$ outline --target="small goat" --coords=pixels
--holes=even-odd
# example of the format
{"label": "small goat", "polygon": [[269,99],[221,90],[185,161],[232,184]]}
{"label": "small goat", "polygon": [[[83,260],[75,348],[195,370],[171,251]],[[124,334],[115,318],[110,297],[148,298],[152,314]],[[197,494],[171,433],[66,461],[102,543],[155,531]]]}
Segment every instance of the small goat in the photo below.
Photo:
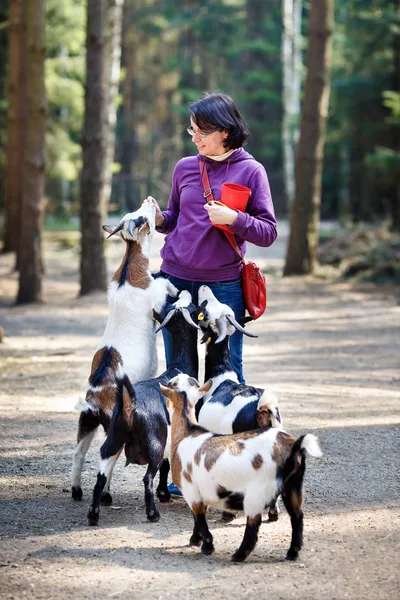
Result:
{"label": "small goat", "polygon": [[[77,438],[78,444],[74,453],[72,471],[72,496],[74,500],[82,500],[81,473],[84,460],[97,428],[101,424],[106,432],[111,418],[116,399],[118,383],[126,375],[133,382],[152,377],[157,369],[156,339],[154,330],[153,305],[159,301],[158,294],[164,303],[168,290],[173,289],[161,283],[156,285],[149,271],[149,254],[150,244],[155,228],[155,209],[152,203],[145,200],[138,211],[124,216],[118,227],[102,226],[111,236],[118,233],[126,243],[125,254],[120,265],[111,280],[108,293],[109,314],[104,334],[97,347],[92,363],[85,400],[79,402],[77,408],[81,408]],[[109,481],[102,501],[106,504],[110,504],[112,500],[109,495]]]}
{"label": "small goat", "polygon": [[217,300],[209,287],[204,285],[199,288],[199,304],[203,309],[202,318],[199,323],[203,333],[202,342],[206,342],[205,380],[213,379],[213,385],[197,408],[199,425],[215,433],[226,434],[251,430],[261,426],[269,426],[278,427],[282,425],[277,398],[273,392],[243,384],[239,384],[237,376],[232,367],[230,357],[229,338],[236,329],[250,337],[258,337],[246,331],[235,319],[234,314],[231,308]]}
{"label": "small goat", "polygon": [[167,483],[169,468],[168,456],[169,452],[168,434],[170,429],[168,414],[165,407],[165,400],[160,390],[160,384],[167,384],[169,380],[183,371],[191,376],[197,372],[197,336],[198,326],[195,321],[197,308],[192,304],[190,292],[182,291],[175,303],[166,306],[162,314],[158,314],[158,320],[162,322],[157,331],[164,327],[168,328],[173,337],[173,358],[169,368],[159,377],[137,383],[132,386],[128,377],[122,378],[118,386],[116,404],[106,439],[100,450],[101,462],[96,485],[93,492],[93,499],[88,514],[89,525],[96,525],[99,519],[101,495],[104,487],[111,476],[116,462],[124,446],[127,462],[148,466],[144,479],[146,512],[148,520],[154,522],[159,520],[160,514],[155,505],[153,486],[154,477],[160,468],[160,480],[156,495],[162,503],[170,499]]}
{"label": "small goat", "polygon": [[[233,561],[243,561],[253,550],[257,542],[264,507],[274,503],[280,493],[291,519],[292,531],[291,543],[286,558],[290,560],[296,560],[302,546],[303,518],[303,484],[306,452],[315,458],[322,455],[317,438],[310,433],[296,440],[280,429],[270,428],[223,436],[214,434],[191,422],[188,414],[186,393],[160,384],[161,391],[167,399],[166,404],[171,420],[171,457],[173,480],[180,488],[194,516],[194,528],[189,545],[202,545],[202,554],[209,555],[214,551],[213,538],[206,521],[207,506],[228,510],[243,510],[248,519],[242,543],[232,557]],[[198,399],[212,387],[211,380],[198,389]]]}

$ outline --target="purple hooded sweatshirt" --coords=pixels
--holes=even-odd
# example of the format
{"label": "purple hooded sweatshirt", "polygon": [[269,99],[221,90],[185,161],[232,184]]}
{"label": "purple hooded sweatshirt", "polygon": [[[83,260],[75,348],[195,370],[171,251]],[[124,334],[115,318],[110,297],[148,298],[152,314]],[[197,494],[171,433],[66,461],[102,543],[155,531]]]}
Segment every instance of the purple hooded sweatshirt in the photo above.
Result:
{"label": "purple hooded sweatshirt", "polygon": [[[167,210],[163,212],[164,224],[156,230],[167,235],[161,253],[162,261],[161,270],[170,275],[190,281],[205,282],[227,281],[239,277],[241,270],[241,263],[228,241],[223,231],[213,226],[204,207],[205,202],[200,171],[202,156],[184,157],[178,162],[173,173],[172,188]],[[244,185],[252,189],[245,213],[238,210],[238,217],[230,228],[236,239],[242,254],[246,251],[246,241],[265,247],[271,246],[277,236],[277,227],[268,180],[264,167],[241,147],[222,162],[204,158],[215,201],[220,199],[222,183],[226,182]]]}

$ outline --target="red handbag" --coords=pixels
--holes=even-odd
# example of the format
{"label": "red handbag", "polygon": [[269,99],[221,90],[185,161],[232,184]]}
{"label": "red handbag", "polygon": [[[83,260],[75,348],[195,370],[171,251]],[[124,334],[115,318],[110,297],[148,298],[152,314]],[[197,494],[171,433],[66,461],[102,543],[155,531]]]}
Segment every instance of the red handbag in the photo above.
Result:
{"label": "red handbag", "polygon": [[[241,253],[233,233],[228,232],[224,228],[223,232],[232,248],[238,256],[242,264],[242,286],[245,306],[247,311],[254,321],[257,319],[265,312],[267,304],[267,294],[266,277],[255,263],[250,261],[246,262]],[[207,202],[215,201],[213,196],[208,177],[205,161],[203,159],[200,163],[200,169],[205,198]]]}

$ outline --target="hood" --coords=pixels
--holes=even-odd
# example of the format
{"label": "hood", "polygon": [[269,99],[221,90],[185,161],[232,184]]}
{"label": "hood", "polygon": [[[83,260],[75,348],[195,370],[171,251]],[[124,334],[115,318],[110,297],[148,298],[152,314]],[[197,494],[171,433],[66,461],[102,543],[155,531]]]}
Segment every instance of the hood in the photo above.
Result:
{"label": "hood", "polygon": [[251,155],[241,147],[235,152],[225,159],[221,161],[214,161],[210,158],[197,153],[198,160],[204,160],[210,164],[221,164],[234,163],[243,161],[248,160],[254,160],[254,157]]}

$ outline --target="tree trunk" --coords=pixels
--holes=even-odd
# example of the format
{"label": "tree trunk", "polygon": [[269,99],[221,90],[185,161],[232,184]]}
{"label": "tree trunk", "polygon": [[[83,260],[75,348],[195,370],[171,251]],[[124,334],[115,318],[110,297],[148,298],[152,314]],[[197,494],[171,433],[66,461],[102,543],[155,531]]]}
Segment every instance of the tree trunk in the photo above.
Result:
{"label": "tree trunk", "polygon": [[[395,18],[395,27],[393,27],[393,88],[395,92],[400,93],[400,0],[393,0],[394,4]],[[390,205],[391,227],[392,231],[400,231],[400,186],[399,179],[397,176],[397,182],[394,183],[390,192]],[[400,154],[400,124],[393,127],[393,146],[397,154]]]}
{"label": "tree trunk", "polygon": [[301,26],[302,0],[283,0],[282,68],[283,72],[283,107],[282,130],[284,181],[286,205],[290,211],[295,196],[295,152],[299,131],[300,100],[301,84]]}
{"label": "tree trunk", "polygon": [[289,243],[283,275],[307,274],[312,273],[316,267],[321,195],[321,182],[325,135],[325,129],[329,103],[334,0],[312,0],[310,15],[309,40],[307,55],[307,76],[299,139],[296,158],[296,193],[291,215]]}
{"label": "tree trunk", "polygon": [[106,268],[104,248],[104,235],[102,229],[106,216],[106,208],[104,200],[104,192],[107,155],[106,147],[107,141],[106,137],[104,80],[105,64],[104,54],[105,48],[106,0],[87,0],[87,39],[85,113],[82,143],[83,155],[83,163],[80,182],[81,208],[80,212],[81,230],[81,247],[80,296],[96,290],[106,290],[107,286]]}
{"label": "tree trunk", "polygon": [[25,74],[26,52],[26,21],[25,8],[26,0],[11,0],[10,4],[9,55],[8,94],[7,137],[7,158],[5,188],[5,219],[3,252],[19,252],[20,226],[20,220],[22,201],[23,163],[22,159],[24,144],[23,139],[26,127],[26,79]]}
{"label": "tree trunk", "polygon": [[119,89],[120,76],[122,24],[124,0],[107,0],[107,18],[106,29],[107,35],[105,51],[104,87],[105,93],[105,116],[104,116],[106,127],[106,166],[102,202],[106,207],[110,201],[112,182],[112,165],[114,160],[115,144],[116,116],[116,99]]}
{"label": "tree trunk", "polygon": [[294,163],[294,150],[291,137],[291,121],[290,108],[293,91],[293,38],[294,34],[293,27],[293,6],[294,0],[283,0],[282,11],[283,25],[281,55],[282,63],[283,110],[282,127],[283,160],[284,174],[284,184],[286,205],[289,209],[292,205],[295,191]]}
{"label": "tree trunk", "polygon": [[41,240],[44,209],[44,200],[43,195],[45,179],[45,134],[46,118],[45,63],[45,0],[29,0],[26,5],[27,41],[28,46],[26,78],[27,86],[27,118],[24,154],[22,194],[21,229],[19,263],[20,268],[19,287],[17,303],[40,302],[42,298],[42,272],[43,266],[41,252]]}

